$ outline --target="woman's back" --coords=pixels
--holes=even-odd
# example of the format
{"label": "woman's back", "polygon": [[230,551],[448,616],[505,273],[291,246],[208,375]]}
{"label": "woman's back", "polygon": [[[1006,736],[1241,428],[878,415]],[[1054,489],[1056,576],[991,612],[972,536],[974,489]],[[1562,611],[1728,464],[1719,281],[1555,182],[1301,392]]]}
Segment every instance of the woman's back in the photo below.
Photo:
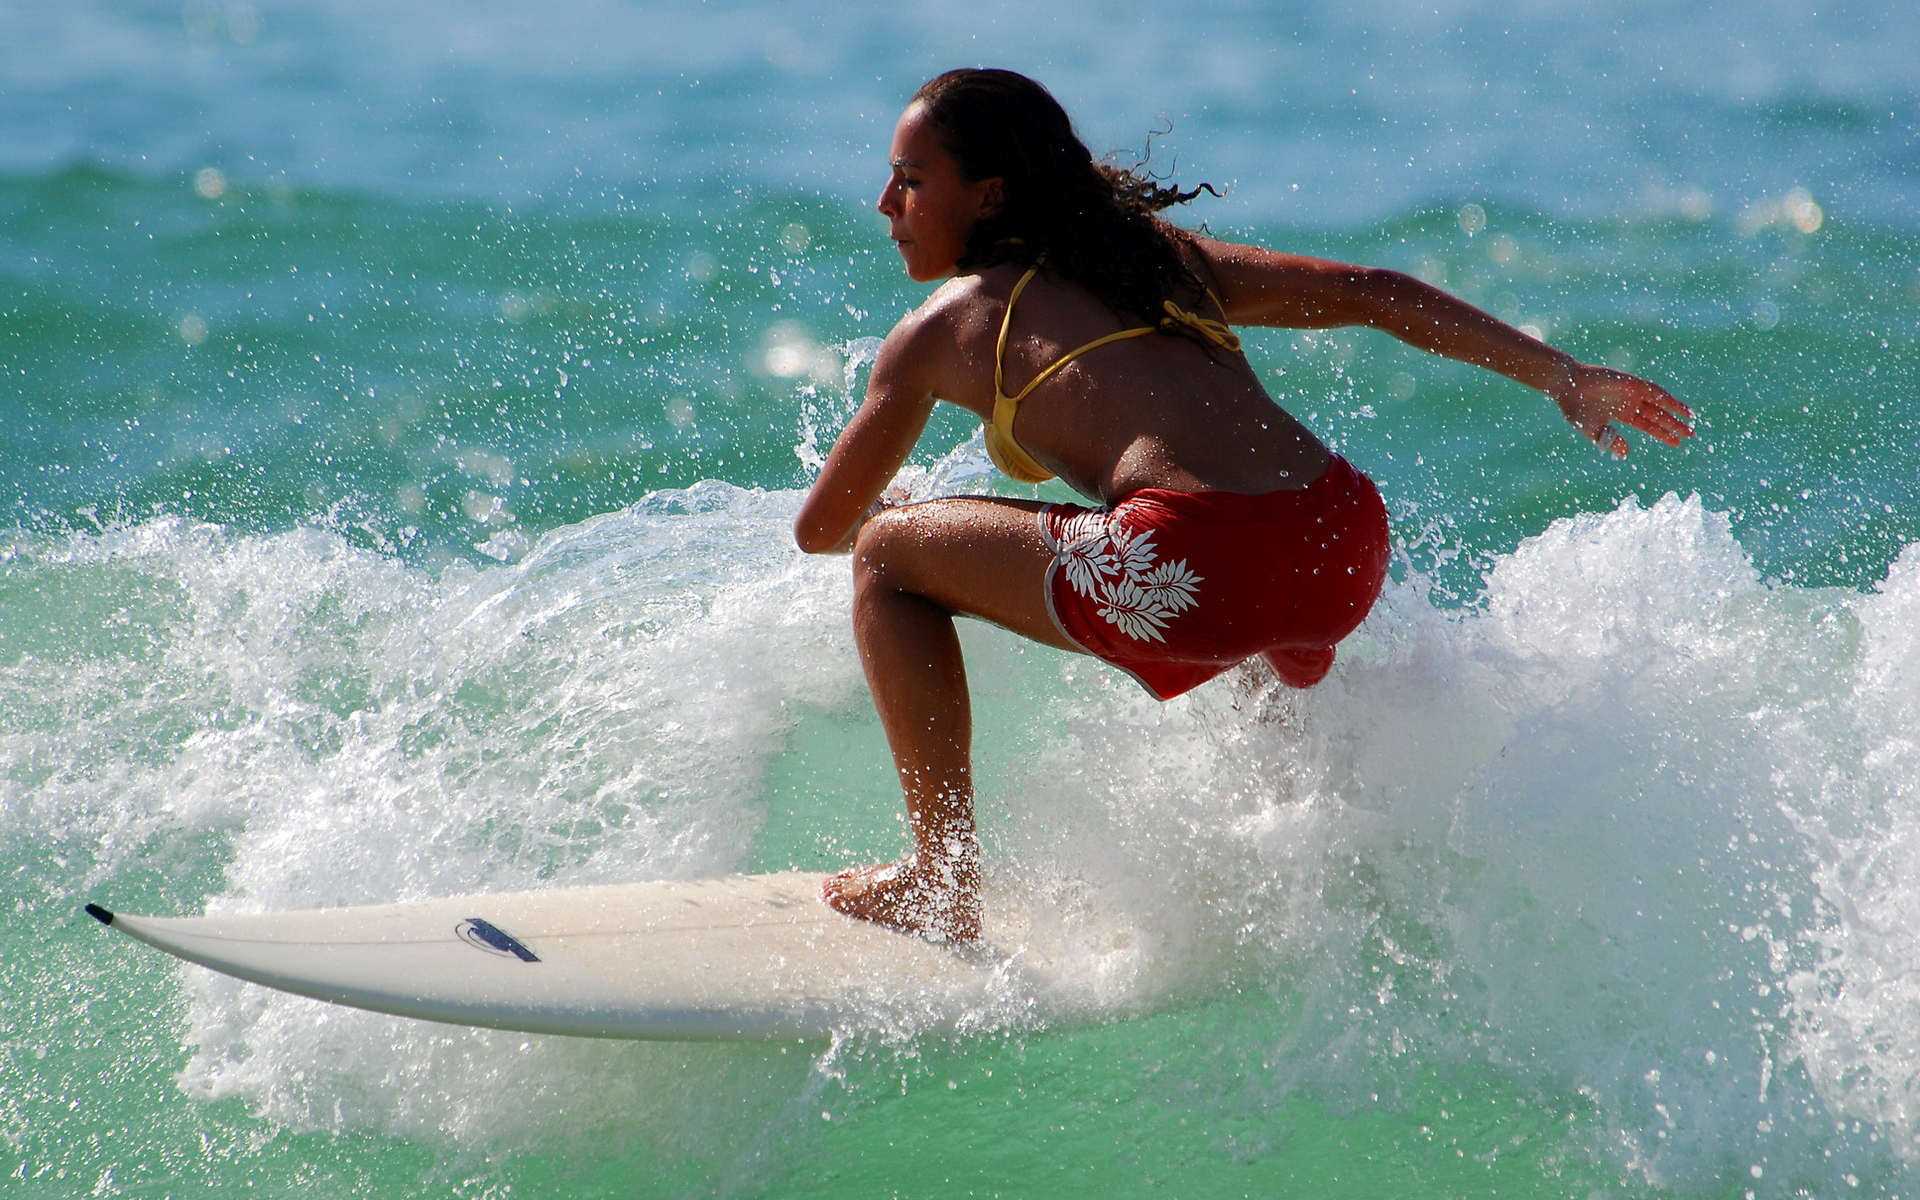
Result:
{"label": "woman's back", "polygon": [[[1091,346],[1116,332],[1142,329],[1138,321],[1119,315],[1088,291],[1042,268],[1028,282],[1009,311],[1009,300],[1026,271],[1008,263],[954,279],[912,317],[915,339],[951,340],[951,365],[930,380],[935,394],[992,421],[995,407],[994,365],[1003,321],[1007,332],[1002,368],[1004,394],[1019,397],[1042,373],[1073,356],[1020,399],[1011,430],[1020,447],[1084,494],[1111,499],[1148,487],[1257,493],[1304,488],[1325,468],[1329,454],[1314,436],[1272,401],[1239,351],[1159,330]],[[1194,315],[1216,321],[1224,317],[1211,297],[1199,296],[1189,304]]]}

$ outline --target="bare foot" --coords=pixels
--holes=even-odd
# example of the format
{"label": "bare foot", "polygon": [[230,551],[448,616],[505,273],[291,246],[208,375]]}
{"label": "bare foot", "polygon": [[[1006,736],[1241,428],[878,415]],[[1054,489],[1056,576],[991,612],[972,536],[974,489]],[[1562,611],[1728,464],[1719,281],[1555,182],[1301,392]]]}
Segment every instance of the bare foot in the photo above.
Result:
{"label": "bare foot", "polygon": [[851,868],[828,877],[822,887],[821,899],[835,911],[939,941],[972,942],[980,936],[981,908],[977,881],[955,882],[949,872],[922,870],[914,857],[898,863],[874,864]]}

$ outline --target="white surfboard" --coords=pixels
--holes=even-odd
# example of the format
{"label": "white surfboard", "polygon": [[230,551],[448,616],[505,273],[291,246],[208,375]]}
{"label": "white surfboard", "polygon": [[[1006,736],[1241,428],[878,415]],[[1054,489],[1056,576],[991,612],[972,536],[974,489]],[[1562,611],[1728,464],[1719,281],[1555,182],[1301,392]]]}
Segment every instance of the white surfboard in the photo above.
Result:
{"label": "white surfboard", "polygon": [[272,914],[186,918],[130,916],[87,905],[95,919],[175,956],[254,983],[346,1005],[435,1021],[529,1032],[639,1039],[816,1038],[839,1030],[897,1020],[916,1028],[951,1026],[1009,982],[1010,954],[991,925],[979,944],[948,947],[838,914],[818,899],[822,874],[785,873],[692,882],[651,882]]}

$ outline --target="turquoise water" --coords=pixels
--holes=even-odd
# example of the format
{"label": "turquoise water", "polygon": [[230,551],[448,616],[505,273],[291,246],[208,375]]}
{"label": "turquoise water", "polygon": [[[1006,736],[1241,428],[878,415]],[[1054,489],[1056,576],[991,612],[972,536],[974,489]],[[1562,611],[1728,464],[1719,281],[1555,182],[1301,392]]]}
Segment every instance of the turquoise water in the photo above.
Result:
{"label": "turquoise water", "polygon": [[[0,1171],[10,1195],[727,1196],[1905,1196],[1920,1190],[1920,793],[1920,351],[1918,20],[1899,6],[1604,6],[1579,13],[1231,6],[1189,23],[1141,6],[551,6],[85,3],[0,12],[0,869]],[[1285,697],[1238,676],[1161,707],[1112,672],[970,626],[991,885],[1043,912],[1062,982],[1032,1011],[986,1013],[957,1037],[879,1023],[820,1046],[610,1045],[436,1027],[312,1004],[189,970],[95,928],[80,903],[160,913],[274,908],[854,862],[898,848],[897,797],[850,643],[845,562],[798,556],[786,531],[810,471],[853,403],[876,338],[917,301],[866,206],[893,113],[926,74],[978,60],[1026,68],[1057,87],[1094,143],[1131,161],[1152,128],[1154,163],[1230,189],[1187,215],[1224,235],[1417,272],[1582,355],[1666,382],[1702,414],[1693,444],[1604,461],[1523,389],[1360,333],[1248,335],[1274,393],[1382,483],[1402,547],[1388,597],[1321,688]],[[920,494],[994,487],[974,430],[943,415],[911,472]]]}

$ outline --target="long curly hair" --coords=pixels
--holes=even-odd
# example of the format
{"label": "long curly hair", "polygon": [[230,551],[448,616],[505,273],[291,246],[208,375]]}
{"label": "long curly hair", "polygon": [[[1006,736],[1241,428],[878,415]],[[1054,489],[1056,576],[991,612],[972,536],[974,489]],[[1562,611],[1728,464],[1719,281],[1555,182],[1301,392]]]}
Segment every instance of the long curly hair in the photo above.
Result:
{"label": "long curly hair", "polygon": [[1196,337],[1186,326],[1162,326],[1163,302],[1172,299],[1190,306],[1205,289],[1178,252],[1193,236],[1157,216],[1162,209],[1189,201],[1210,185],[1183,192],[1138,173],[1095,161],[1060,104],[1042,85],[1016,72],[1000,69],[959,69],[943,73],[923,85],[914,95],[941,143],[968,182],[998,177],[1005,181],[1002,208],[972,227],[959,265],[973,270],[1005,262],[1031,267],[1044,257],[1047,268],[1088,289],[1113,308],[1173,334]]}

